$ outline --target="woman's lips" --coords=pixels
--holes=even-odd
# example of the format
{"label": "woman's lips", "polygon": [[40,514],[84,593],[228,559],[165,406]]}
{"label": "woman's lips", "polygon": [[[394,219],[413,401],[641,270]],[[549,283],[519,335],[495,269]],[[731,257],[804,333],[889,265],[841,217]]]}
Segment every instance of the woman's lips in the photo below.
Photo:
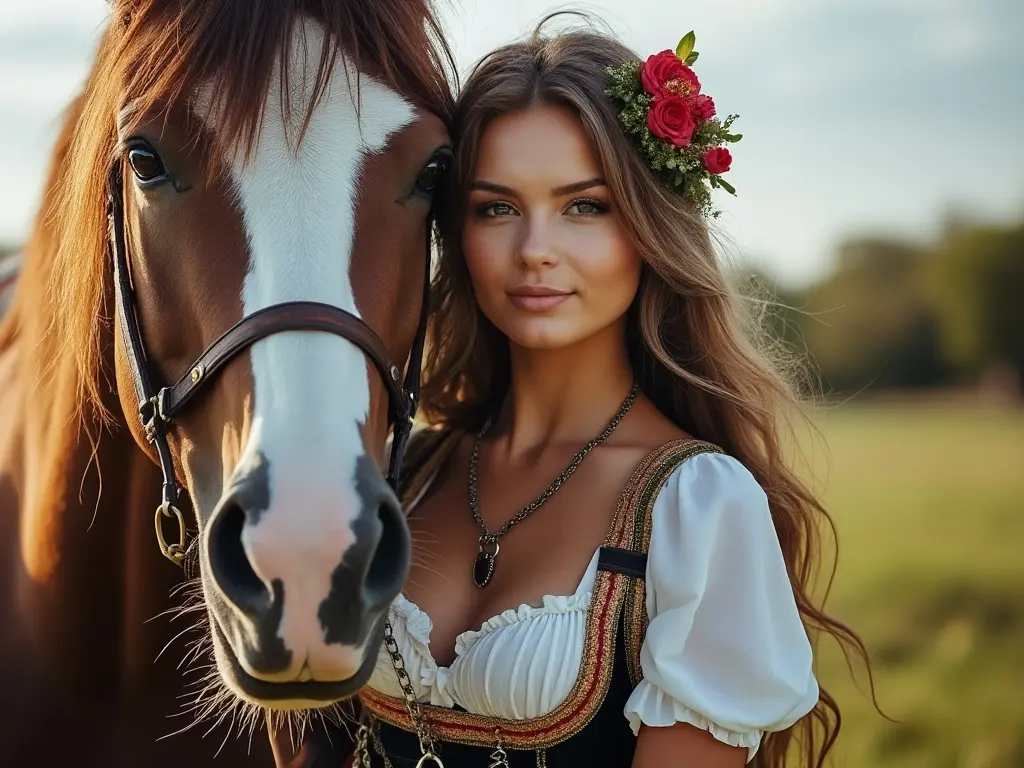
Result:
{"label": "woman's lips", "polygon": [[543,287],[526,286],[507,293],[508,297],[511,304],[520,310],[532,312],[541,312],[548,311],[563,303],[573,294],[569,292],[565,292]]}

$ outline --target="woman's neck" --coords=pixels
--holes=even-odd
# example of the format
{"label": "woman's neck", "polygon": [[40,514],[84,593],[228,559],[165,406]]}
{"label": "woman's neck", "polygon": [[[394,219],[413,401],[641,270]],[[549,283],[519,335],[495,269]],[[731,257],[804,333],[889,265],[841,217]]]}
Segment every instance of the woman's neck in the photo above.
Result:
{"label": "woman's neck", "polygon": [[513,461],[536,455],[548,446],[562,444],[581,445],[599,434],[624,401],[633,383],[633,376],[621,326],[616,324],[571,347],[539,350],[512,346],[510,350],[511,364],[511,387],[491,435],[500,436],[506,458]]}

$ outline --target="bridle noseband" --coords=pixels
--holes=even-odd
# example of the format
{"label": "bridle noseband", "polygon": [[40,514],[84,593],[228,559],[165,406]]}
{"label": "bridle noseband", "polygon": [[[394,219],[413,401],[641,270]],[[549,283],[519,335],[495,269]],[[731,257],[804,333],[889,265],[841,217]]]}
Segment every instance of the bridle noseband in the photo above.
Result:
{"label": "bridle noseband", "polygon": [[[411,350],[403,383],[401,369],[393,363],[386,347],[377,335],[361,319],[341,308],[317,302],[298,301],[281,303],[260,310],[242,319],[206,348],[184,376],[171,386],[154,388],[135,309],[136,303],[125,241],[122,174],[120,163],[115,163],[108,180],[108,217],[111,234],[116,309],[125,343],[140,415],[146,437],[155,447],[162,475],[162,500],[155,513],[156,535],[162,554],[180,566],[186,557],[187,537],[184,516],[176,504],[180,493],[167,436],[174,419],[227,362],[259,340],[283,331],[316,331],[332,333],[354,343],[373,363],[381,375],[389,395],[389,416],[394,426],[387,482],[396,494],[400,494],[400,475],[403,456],[416,413],[420,382],[420,369],[425,341],[430,277],[430,215],[427,221],[426,257],[423,299],[417,332]],[[164,518],[174,518],[178,527],[178,540],[168,544],[162,526]]]}

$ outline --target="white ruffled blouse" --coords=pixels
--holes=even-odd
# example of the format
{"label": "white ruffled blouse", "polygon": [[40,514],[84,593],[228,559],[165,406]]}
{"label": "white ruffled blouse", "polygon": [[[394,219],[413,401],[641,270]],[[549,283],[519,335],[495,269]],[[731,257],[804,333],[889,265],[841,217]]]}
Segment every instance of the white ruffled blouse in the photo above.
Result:
{"label": "white ruffled blouse", "polygon": [[[812,670],[812,650],[800,619],[764,491],[745,467],[735,459],[721,454],[700,454],[683,463],[665,483],[654,505],[646,577],[646,606],[650,621],[641,650],[642,680],[630,696],[623,711],[635,734],[642,724],[655,727],[685,722],[710,732],[719,741],[748,749],[748,762],[756,753],[763,733],[785,729],[807,714],[818,700],[818,685]],[[547,715],[566,699],[575,684],[583,655],[588,609],[597,575],[597,551],[573,595],[544,597],[540,607],[526,605],[507,610],[458,637],[452,666],[438,666],[430,651],[431,619],[403,594],[394,601],[390,614],[395,636],[419,702],[446,707],[460,706],[470,713],[507,719],[528,719]],[[368,685],[376,691],[399,698],[403,696],[388,654],[382,651]]]}

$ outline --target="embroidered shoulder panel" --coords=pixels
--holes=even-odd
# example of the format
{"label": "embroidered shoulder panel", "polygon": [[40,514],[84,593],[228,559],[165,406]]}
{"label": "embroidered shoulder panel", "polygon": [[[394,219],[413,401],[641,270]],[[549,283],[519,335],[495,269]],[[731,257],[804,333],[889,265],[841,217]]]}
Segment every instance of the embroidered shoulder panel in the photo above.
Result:
{"label": "embroidered shoulder panel", "polygon": [[[638,469],[628,489],[630,494],[625,503],[633,512],[628,516],[633,526],[620,534],[625,542],[622,546],[636,552],[647,554],[650,540],[653,507],[664,484],[676,469],[690,458],[703,453],[724,453],[719,447],[713,444],[693,439],[681,439],[662,446],[651,453]],[[643,677],[640,666],[640,652],[649,621],[646,608],[646,583],[644,577],[630,577],[625,589],[624,602],[624,621],[627,665],[631,682],[635,687]]]}

